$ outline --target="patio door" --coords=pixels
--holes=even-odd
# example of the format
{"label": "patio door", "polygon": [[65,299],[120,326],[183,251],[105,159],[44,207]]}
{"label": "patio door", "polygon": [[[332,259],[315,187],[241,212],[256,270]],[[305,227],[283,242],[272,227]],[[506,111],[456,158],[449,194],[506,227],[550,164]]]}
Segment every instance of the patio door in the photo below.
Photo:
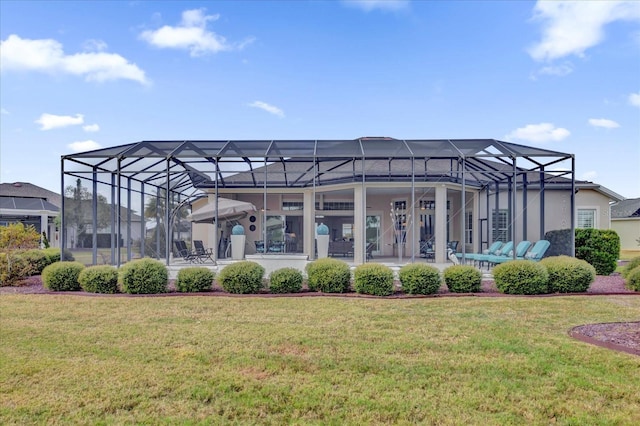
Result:
{"label": "patio door", "polygon": [[374,244],[374,248],[372,254],[375,255],[381,255],[381,246],[380,237],[381,219],[380,215],[367,215],[366,220],[366,240],[367,244],[372,243]]}
{"label": "patio door", "polygon": [[285,229],[286,223],[285,216],[281,215],[270,215],[266,217],[266,247],[267,253],[283,253],[285,250]]}

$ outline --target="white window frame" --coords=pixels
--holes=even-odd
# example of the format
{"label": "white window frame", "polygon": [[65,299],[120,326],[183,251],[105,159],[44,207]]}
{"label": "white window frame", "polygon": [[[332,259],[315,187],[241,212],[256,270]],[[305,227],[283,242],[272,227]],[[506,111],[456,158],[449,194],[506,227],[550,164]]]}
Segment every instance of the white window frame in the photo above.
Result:
{"label": "white window frame", "polygon": [[581,211],[582,212],[593,212],[593,229],[599,229],[599,224],[600,210],[598,206],[582,206],[576,209],[576,229],[590,229],[592,228],[581,227],[579,221]]}

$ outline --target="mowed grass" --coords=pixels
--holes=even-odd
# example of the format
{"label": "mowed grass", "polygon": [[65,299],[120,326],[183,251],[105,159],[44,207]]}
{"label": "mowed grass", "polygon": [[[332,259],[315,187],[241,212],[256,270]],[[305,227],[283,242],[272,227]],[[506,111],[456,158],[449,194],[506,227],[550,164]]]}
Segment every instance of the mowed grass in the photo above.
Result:
{"label": "mowed grass", "polygon": [[3,295],[0,299],[0,424],[284,424],[607,424],[640,424],[640,358],[575,341],[566,334],[571,327],[585,323],[639,320],[640,296],[620,296],[528,298],[522,297],[484,298],[364,299],[360,298],[98,297],[35,295]]}

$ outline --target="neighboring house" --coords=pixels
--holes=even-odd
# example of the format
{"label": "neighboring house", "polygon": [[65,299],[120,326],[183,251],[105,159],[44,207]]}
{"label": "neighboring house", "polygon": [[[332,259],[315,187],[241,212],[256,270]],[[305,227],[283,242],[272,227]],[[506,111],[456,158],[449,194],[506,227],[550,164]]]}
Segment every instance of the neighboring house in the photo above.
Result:
{"label": "neighboring house", "polygon": [[6,226],[10,224],[19,222],[28,225],[33,225],[38,233],[45,231],[51,247],[59,247],[60,238],[55,223],[55,218],[60,214],[61,198],[59,194],[26,182],[0,183],[0,226]]}
{"label": "neighboring house", "polygon": [[617,232],[620,237],[621,249],[626,250],[640,250],[640,198],[635,198],[619,201],[611,205],[611,228]]}

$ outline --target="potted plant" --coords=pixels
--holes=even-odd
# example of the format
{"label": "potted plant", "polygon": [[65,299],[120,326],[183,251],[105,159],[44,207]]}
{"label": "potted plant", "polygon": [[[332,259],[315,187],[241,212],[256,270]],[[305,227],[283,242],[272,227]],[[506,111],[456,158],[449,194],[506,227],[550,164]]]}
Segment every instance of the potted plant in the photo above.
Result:
{"label": "potted plant", "polygon": [[318,258],[324,258],[328,257],[329,239],[329,229],[327,225],[322,223],[317,226],[316,232],[317,236],[317,250]]}
{"label": "potted plant", "polygon": [[231,234],[231,243],[232,259],[237,260],[241,260],[244,258],[245,240],[246,240],[245,231],[243,225],[238,224],[233,226]]}

